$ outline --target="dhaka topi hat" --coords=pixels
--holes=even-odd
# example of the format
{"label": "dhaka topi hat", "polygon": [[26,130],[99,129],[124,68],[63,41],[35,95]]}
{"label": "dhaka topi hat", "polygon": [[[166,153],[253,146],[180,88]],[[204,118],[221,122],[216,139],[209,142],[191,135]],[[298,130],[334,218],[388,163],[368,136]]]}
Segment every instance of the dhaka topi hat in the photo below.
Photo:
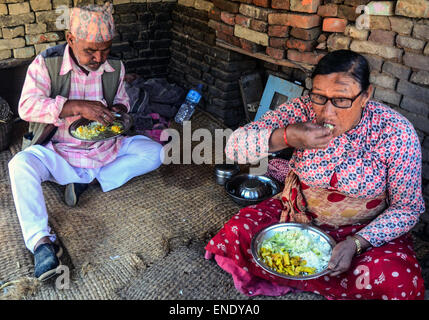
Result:
{"label": "dhaka topi hat", "polygon": [[113,6],[107,1],[103,6],[93,5],[88,5],[81,7],[72,8],[70,15],[70,32],[78,39],[85,40],[89,42],[104,42],[112,40],[114,36],[114,23],[112,14]]}

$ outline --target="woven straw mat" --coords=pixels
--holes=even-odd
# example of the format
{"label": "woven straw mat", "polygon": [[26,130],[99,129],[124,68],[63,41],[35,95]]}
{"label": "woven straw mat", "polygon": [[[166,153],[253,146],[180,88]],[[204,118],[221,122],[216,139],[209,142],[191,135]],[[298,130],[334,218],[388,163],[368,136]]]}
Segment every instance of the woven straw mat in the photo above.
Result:
{"label": "woven straw mat", "polygon": [[[0,288],[6,283],[20,282],[22,286],[12,285],[0,291],[0,299],[249,299],[234,288],[232,278],[212,261],[204,260],[204,247],[208,240],[240,209],[226,194],[222,186],[216,185],[213,174],[213,165],[164,165],[152,172],[134,179],[118,189],[103,193],[98,185],[91,185],[81,197],[77,208],[68,208],[63,201],[64,187],[53,183],[43,183],[43,187],[50,223],[65,251],[62,261],[69,268],[71,281],[68,289],[58,289],[55,280],[34,284],[33,271],[33,257],[25,247],[11,194],[7,168],[7,163],[20,148],[21,135],[15,133],[14,141],[7,151],[0,152]],[[197,112],[192,119],[192,129],[207,128],[212,132],[223,125],[205,112]],[[319,299],[322,297],[307,293],[285,295],[275,299]],[[271,299],[266,296],[252,299]],[[23,132],[22,128],[17,128],[14,132]],[[429,247],[425,247],[424,253],[428,253]],[[175,123],[172,127],[181,130]]]}
{"label": "woven straw mat", "polygon": [[[238,211],[239,207],[227,197],[222,186],[216,185],[213,174],[213,165],[163,165],[159,169],[147,174],[133,179],[119,189],[103,193],[98,185],[90,185],[89,189],[81,196],[77,207],[71,208],[63,203],[64,186],[49,182],[42,184],[51,227],[58,237],[65,251],[65,264],[70,268],[73,284],[70,290],[56,290],[54,285],[42,284],[33,298],[49,299],[64,298],[72,299],[111,298],[116,297],[114,292],[136,275],[140,268],[134,268],[135,264],[146,267],[164,258],[169,252],[194,240],[206,241],[217,232],[230,217]],[[33,275],[33,257],[25,248],[11,194],[7,171],[7,163],[13,155],[9,150],[1,153],[0,164],[2,168],[0,186],[2,192],[0,197],[2,214],[0,218],[1,233],[0,254],[0,281],[5,282]],[[196,128],[222,128],[220,124],[204,113],[197,113],[192,121]],[[87,285],[91,275],[99,281]],[[19,149],[16,144],[9,149],[15,154]],[[81,272],[89,268],[92,272]]]}
{"label": "woven straw mat", "polygon": [[131,300],[160,299],[187,300],[199,299],[218,300],[243,300],[252,299],[256,300],[267,299],[285,300],[294,299],[318,300],[323,298],[321,296],[311,293],[300,293],[290,294],[280,297],[255,297],[251,298],[240,293],[235,288],[231,276],[218,267],[214,260],[207,261],[204,257],[204,243],[193,242],[188,247],[184,246],[175,250],[165,258],[143,271],[117,294],[124,299]]}

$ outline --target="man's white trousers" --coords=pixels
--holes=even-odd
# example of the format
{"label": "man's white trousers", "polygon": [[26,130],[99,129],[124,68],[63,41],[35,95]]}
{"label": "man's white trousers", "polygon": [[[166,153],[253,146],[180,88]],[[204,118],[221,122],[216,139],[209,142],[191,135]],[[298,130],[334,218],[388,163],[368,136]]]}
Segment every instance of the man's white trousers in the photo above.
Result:
{"label": "man's white trousers", "polygon": [[48,215],[43,194],[41,183],[45,181],[52,181],[64,186],[70,183],[89,183],[97,179],[104,193],[121,186],[134,177],[141,175],[156,169],[160,166],[163,160],[163,152],[162,145],[144,136],[134,136],[124,138],[116,160],[102,167],[90,169],[74,167],[52,150],[40,145],[34,145],[16,154],[8,164],[14,201],[26,247],[33,253],[34,246],[42,237],[49,236],[52,242],[57,238],[48,225]]}

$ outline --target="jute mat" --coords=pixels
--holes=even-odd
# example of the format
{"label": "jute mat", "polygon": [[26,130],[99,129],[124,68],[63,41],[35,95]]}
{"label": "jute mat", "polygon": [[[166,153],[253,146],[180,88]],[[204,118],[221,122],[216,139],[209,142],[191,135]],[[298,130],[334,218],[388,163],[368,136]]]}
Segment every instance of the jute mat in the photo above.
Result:
{"label": "jute mat", "polygon": [[0,153],[0,286],[5,282],[19,278],[28,276],[32,274],[33,266],[32,256],[25,248],[17,215],[15,209],[9,181],[7,164],[13,155],[8,151],[4,151]]}
{"label": "jute mat", "polygon": [[[203,258],[203,249],[208,240],[240,209],[226,194],[223,188],[215,183],[212,164],[190,165],[173,164],[165,165],[150,173],[133,179],[119,189],[103,193],[98,185],[91,185],[81,197],[76,208],[68,208],[63,201],[64,187],[53,183],[43,183],[43,189],[49,216],[49,222],[65,251],[63,262],[70,274],[68,288],[60,288],[55,280],[40,284],[33,277],[33,257],[25,247],[11,194],[7,168],[7,163],[19,149],[20,137],[15,134],[16,142],[7,150],[0,153],[0,298],[7,299],[249,299],[234,288],[232,278],[213,262]],[[206,128],[211,132],[223,127],[221,123],[204,112],[194,114],[191,129]],[[321,299],[312,294],[291,294],[276,299]],[[181,127],[173,126],[181,133]],[[192,142],[194,147],[199,142]]]}
{"label": "jute mat", "polygon": [[[56,292],[55,286],[43,285],[39,287],[35,296],[39,298],[53,299],[63,297],[79,299],[96,298],[102,299],[115,296],[112,290],[118,285],[130,280],[131,272],[125,272],[126,277],[115,282],[116,277],[109,274],[106,266],[114,260],[131,255],[139,258],[145,266],[149,266],[163,258],[170,252],[194,239],[203,241],[214,235],[231,216],[240,208],[228,198],[223,188],[214,182],[212,165],[173,165],[163,165],[157,170],[132,180],[118,189],[103,193],[98,185],[93,185],[81,196],[78,207],[70,208],[63,203],[64,187],[53,183],[43,183],[43,189],[51,227],[58,237],[65,251],[66,263],[76,284],[69,289],[66,294]],[[2,171],[0,175],[1,203],[3,213],[0,219],[1,232],[0,253],[0,281],[7,282],[30,276],[33,272],[32,255],[25,249],[8,182],[7,163],[15,152],[19,151],[19,145],[13,144],[9,151],[1,152],[0,165]],[[196,114],[193,123],[194,128],[220,128],[209,115],[203,114]],[[94,266],[94,275],[103,280],[87,285],[88,278],[81,278],[81,269],[86,266]],[[119,265],[112,269],[120,273],[123,266]]]}
{"label": "jute mat", "polygon": [[284,300],[297,299],[313,300],[324,299],[320,296],[312,293],[298,293],[288,294],[281,297],[249,297],[238,292],[235,288],[231,276],[218,267],[214,260],[206,260],[204,257],[204,243],[198,243],[194,242],[187,246],[179,247],[165,258],[140,273],[136,279],[132,279],[122,290],[118,291],[118,295],[123,299],[132,300],[161,299],[159,300],[192,300],[196,299],[217,300],[247,300],[251,299],[255,300],[268,299]]}

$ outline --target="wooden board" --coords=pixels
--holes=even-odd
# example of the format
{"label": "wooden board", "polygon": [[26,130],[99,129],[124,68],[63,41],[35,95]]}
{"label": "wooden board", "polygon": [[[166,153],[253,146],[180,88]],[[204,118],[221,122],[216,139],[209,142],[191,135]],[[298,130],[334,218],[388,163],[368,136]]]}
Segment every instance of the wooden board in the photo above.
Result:
{"label": "wooden board", "polygon": [[239,83],[241,93],[243,102],[243,104],[247,122],[251,122],[255,118],[263,92],[263,86],[261,78],[259,73],[250,73],[252,74],[245,75],[240,78]]}
{"label": "wooden board", "polygon": [[271,57],[265,54],[260,52],[252,53],[247,51],[243,49],[229,44],[225,42],[220,40],[216,40],[216,45],[230,50],[238,52],[242,54],[246,55],[277,65],[289,67],[296,68],[300,69],[308,73],[312,71],[315,67],[315,66],[307,64],[295,62],[286,59],[278,60]]}

